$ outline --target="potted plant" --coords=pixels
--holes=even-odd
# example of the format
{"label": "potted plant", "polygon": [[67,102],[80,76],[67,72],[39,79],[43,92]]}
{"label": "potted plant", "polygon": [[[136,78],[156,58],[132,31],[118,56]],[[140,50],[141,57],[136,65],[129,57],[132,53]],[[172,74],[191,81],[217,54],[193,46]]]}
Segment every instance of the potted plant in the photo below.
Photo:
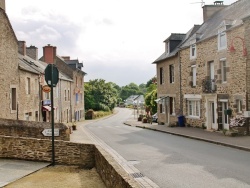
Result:
{"label": "potted plant", "polygon": [[72,122],[72,129],[75,130],[76,130],[76,122],[74,122],[76,121]]}
{"label": "potted plant", "polygon": [[143,115],[141,113],[138,118],[138,121],[142,121],[143,117]]}
{"label": "potted plant", "polygon": [[148,121],[147,117],[143,117],[142,121],[143,123],[147,123]]}

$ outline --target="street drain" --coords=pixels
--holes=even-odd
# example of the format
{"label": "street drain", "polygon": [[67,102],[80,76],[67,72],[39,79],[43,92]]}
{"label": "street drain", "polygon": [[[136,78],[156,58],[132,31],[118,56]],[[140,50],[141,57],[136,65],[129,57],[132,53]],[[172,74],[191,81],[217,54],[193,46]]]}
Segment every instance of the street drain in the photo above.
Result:
{"label": "street drain", "polygon": [[134,178],[139,178],[144,177],[144,175],[140,173],[131,173],[133,174],[129,174]]}

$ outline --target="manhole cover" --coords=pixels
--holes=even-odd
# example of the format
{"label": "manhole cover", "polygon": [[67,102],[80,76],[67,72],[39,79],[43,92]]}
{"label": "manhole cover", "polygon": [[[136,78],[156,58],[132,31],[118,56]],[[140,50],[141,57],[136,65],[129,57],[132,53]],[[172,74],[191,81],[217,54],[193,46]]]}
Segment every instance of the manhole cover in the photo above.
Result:
{"label": "manhole cover", "polygon": [[131,173],[133,174],[129,174],[134,178],[140,178],[145,176],[141,173]]}

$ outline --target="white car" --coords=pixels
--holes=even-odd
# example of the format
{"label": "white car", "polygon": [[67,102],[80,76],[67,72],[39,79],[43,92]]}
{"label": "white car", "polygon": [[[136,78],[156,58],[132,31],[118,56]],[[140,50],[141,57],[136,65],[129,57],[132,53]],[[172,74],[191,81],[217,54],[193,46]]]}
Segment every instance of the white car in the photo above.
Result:
{"label": "white car", "polygon": [[152,122],[156,122],[157,124],[158,120],[158,116],[156,112],[152,117]]}

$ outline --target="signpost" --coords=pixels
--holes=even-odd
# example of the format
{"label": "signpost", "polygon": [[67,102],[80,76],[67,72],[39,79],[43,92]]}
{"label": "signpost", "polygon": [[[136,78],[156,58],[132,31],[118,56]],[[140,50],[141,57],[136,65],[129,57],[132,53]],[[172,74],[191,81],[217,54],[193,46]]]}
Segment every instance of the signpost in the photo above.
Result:
{"label": "signpost", "polygon": [[48,64],[46,68],[45,69],[45,79],[48,85],[51,89],[51,122],[51,127],[52,145],[52,166],[56,165],[55,164],[55,159],[54,142],[54,123],[54,110],[53,93],[53,87],[57,87],[56,86],[59,80],[59,72],[57,68],[54,64]]}
{"label": "signpost", "polygon": [[[52,136],[52,129],[44,129],[42,132],[43,135],[46,136]],[[59,136],[59,129],[54,129],[54,136]]]}

